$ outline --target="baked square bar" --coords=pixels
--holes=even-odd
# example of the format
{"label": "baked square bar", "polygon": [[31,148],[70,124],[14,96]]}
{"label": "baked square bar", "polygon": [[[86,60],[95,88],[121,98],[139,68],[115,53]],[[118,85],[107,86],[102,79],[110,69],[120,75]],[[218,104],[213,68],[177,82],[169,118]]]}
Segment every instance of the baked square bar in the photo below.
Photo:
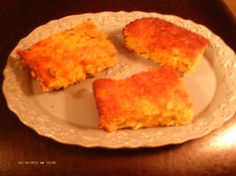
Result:
{"label": "baked square bar", "polygon": [[113,44],[107,38],[106,34],[98,31],[94,23],[90,19],[72,29],[69,29],[55,34],[46,39],[39,42],[33,45],[31,49],[25,50],[19,50],[18,53],[21,57],[25,63],[30,69],[33,77],[40,82],[43,92],[49,92],[51,91],[65,88],[79,81],[84,80],[89,76],[93,76],[97,74],[106,68],[114,66],[117,62],[116,57],[117,51]]}
{"label": "baked square bar", "polygon": [[99,126],[100,128],[110,132],[115,131],[119,129],[126,128],[138,129],[143,127],[166,126],[173,126],[189,124],[193,118],[192,105],[191,100],[185,89],[178,73],[171,66],[163,66],[133,75],[134,76],[121,80],[116,80],[101,78],[94,81],[93,85],[94,93],[99,114]]}
{"label": "baked square bar", "polygon": [[181,73],[188,72],[192,70],[202,56],[209,44],[209,41],[205,38],[199,35],[177,25],[158,18],[141,18],[143,19],[138,19],[126,25],[123,30],[124,40],[124,45],[129,51],[133,51],[147,59],[150,59],[157,63],[161,65],[167,65],[171,66]]}

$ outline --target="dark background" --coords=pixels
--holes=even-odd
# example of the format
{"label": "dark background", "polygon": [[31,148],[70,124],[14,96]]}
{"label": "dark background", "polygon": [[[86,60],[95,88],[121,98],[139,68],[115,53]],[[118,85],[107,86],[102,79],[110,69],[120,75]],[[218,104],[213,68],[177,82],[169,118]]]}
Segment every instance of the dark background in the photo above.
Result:
{"label": "dark background", "polygon": [[[60,144],[50,139],[40,136],[35,132],[21,123],[18,119],[7,107],[4,96],[1,91],[0,96],[1,105],[0,108],[0,175],[105,175],[201,175],[236,175],[236,141],[233,141],[229,146],[218,148],[212,145],[212,141],[219,140],[234,127],[236,128],[236,118],[235,116],[221,128],[202,138],[177,145],[173,145],[157,148],[121,149],[113,150],[98,148],[85,148],[76,146]],[[3,78],[2,71],[6,63],[8,55],[20,39],[25,36],[35,28],[51,20],[74,14],[79,14],[89,12],[114,11],[133,11],[137,10],[142,11],[176,15],[186,19],[190,19],[197,23],[205,25],[216,34],[220,36],[235,52],[236,50],[236,25],[235,18],[229,12],[221,1],[215,0],[148,0],[144,1],[138,0],[131,0],[127,1],[123,0],[112,1],[106,0],[87,1],[65,0],[0,0],[0,50],[1,56],[0,63],[1,75],[0,80],[2,85]],[[55,162],[42,165],[32,164],[21,164],[21,161],[52,161]]]}

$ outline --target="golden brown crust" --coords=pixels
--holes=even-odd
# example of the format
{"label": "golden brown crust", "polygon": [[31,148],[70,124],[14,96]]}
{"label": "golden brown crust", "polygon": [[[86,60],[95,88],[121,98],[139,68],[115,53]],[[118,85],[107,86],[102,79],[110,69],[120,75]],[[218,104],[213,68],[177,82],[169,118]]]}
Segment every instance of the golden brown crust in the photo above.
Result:
{"label": "golden brown crust", "polygon": [[93,82],[94,93],[99,114],[99,124],[100,128],[110,131],[114,131],[123,128],[131,128],[135,129],[143,127],[163,126],[189,124],[192,119],[192,106],[191,101],[183,85],[177,72],[171,67],[167,66],[157,68],[144,72],[139,73],[123,80],[99,79]]}
{"label": "golden brown crust", "polygon": [[70,85],[82,80],[85,80],[87,75],[93,76],[103,70],[116,64],[116,56],[117,52],[113,44],[109,41],[104,33],[97,31],[95,24],[90,20],[89,20],[71,29],[67,30],[53,35],[46,39],[39,42],[34,45],[28,50],[19,50],[18,53],[21,57],[25,63],[32,71],[33,75],[41,84],[44,92],[46,92],[68,87]]}
{"label": "golden brown crust", "polygon": [[151,59],[158,63],[162,65],[169,65],[173,67],[177,70],[181,72],[185,72],[191,70],[203,53],[209,44],[209,41],[205,38],[184,28],[181,27],[174,24],[158,18],[143,18],[134,21],[125,26],[123,31],[125,46],[129,51],[133,51],[147,59]]}

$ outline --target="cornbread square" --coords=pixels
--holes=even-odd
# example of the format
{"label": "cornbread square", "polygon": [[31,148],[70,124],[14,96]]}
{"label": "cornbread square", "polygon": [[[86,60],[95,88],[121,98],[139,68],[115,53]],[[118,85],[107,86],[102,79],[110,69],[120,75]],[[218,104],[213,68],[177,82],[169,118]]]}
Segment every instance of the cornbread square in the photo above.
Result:
{"label": "cornbread square", "polygon": [[87,20],[74,28],[63,31],[55,34],[46,39],[39,42],[33,45],[30,49],[26,50],[19,50],[18,53],[25,63],[31,70],[32,75],[36,80],[40,82],[43,92],[49,92],[55,90],[66,88],[71,85],[79,81],[85,80],[89,76],[93,76],[97,74],[106,68],[114,66],[117,62],[116,57],[117,51],[112,42],[108,40],[106,34],[98,31],[95,24],[91,20]]}
{"label": "cornbread square", "polygon": [[209,44],[209,41],[205,38],[199,35],[177,25],[159,18],[153,18],[148,18],[138,19],[126,25],[123,30],[124,42],[125,47],[130,51],[133,51],[139,55],[147,59],[150,59],[157,63],[161,65],[167,65],[171,66],[181,73],[190,72],[198,62],[198,61],[202,56]]}
{"label": "cornbread square", "polygon": [[93,85],[94,93],[99,114],[99,126],[100,128],[110,132],[115,131],[119,129],[126,128],[138,129],[143,127],[166,126],[173,126],[189,124],[193,118],[192,105],[191,100],[182,82],[178,73],[170,66],[162,66],[164,67],[159,67],[143,72],[136,74],[131,77],[121,80],[116,80],[101,78],[94,81]]}

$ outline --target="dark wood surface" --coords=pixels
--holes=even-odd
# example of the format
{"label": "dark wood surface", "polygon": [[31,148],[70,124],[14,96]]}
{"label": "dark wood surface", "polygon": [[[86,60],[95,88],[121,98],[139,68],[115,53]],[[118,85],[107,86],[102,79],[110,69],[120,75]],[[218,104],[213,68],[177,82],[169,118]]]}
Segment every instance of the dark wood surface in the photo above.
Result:
{"label": "dark wood surface", "polygon": [[[77,146],[66,145],[58,143],[50,139],[40,136],[35,132],[21,123],[17,117],[8,108],[4,97],[1,91],[0,98],[1,105],[0,108],[0,175],[87,175],[139,175],[143,176],[154,175],[236,175],[236,115],[221,128],[202,138],[177,145],[172,145],[156,148],[124,149],[112,150],[100,148],[85,148]],[[136,10],[176,15],[202,24],[206,26],[223,39],[236,52],[236,26],[235,19],[227,13],[220,1],[214,0],[132,0],[119,0],[115,1],[104,0],[88,1],[64,0],[0,0],[0,51],[1,55],[0,64],[1,72],[5,66],[8,55],[19,40],[30,32],[36,27],[45,23],[50,20],[74,14],[79,14],[87,12],[114,11],[132,11]],[[2,84],[3,77],[1,73],[1,82]],[[38,162],[45,162],[43,165]]]}

